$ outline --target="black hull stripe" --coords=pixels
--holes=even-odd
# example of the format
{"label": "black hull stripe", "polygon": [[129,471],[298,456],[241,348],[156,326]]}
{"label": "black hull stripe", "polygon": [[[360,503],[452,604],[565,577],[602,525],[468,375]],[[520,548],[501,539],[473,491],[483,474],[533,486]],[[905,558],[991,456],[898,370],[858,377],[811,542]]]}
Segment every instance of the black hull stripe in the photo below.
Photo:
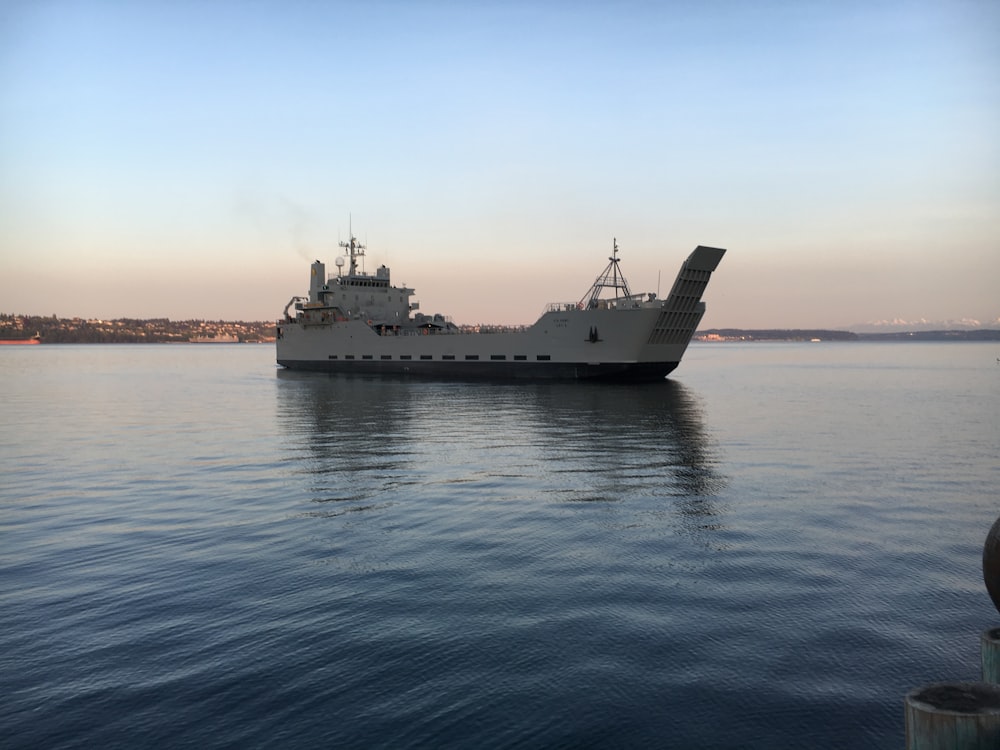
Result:
{"label": "black hull stripe", "polygon": [[465,362],[350,360],[286,360],[278,359],[277,363],[287,369],[335,373],[349,373],[373,375],[397,375],[468,380],[480,379],[501,380],[605,380],[638,382],[661,380],[677,367],[678,362],[608,363],[597,364],[549,362]]}

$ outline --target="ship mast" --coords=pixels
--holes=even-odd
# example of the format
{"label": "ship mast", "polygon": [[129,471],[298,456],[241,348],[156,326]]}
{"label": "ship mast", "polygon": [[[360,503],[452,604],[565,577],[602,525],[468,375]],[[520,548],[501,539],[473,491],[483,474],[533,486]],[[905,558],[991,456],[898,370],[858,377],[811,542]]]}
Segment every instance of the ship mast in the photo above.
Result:
{"label": "ship mast", "polygon": [[349,242],[338,242],[339,246],[347,250],[349,255],[349,276],[355,276],[357,269],[357,258],[362,258],[365,254],[366,245],[360,243],[351,232]]}
{"label": "ship mast", "polygon": [[613,289],[616,300],[622,297],[630,297],[631,293],[626,280],[619,267],[618,248],[616,238],[613,238],[613,253],[609,260],[609,264],[597,278],[579,305],[591,308],[596,307],[601,294],[604,289]]}

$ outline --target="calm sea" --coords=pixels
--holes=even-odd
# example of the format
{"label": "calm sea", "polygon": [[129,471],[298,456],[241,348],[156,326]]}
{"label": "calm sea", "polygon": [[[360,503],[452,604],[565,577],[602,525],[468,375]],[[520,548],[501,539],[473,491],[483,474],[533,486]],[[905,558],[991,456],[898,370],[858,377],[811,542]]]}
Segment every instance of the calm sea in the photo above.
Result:
{"label": "calm sea", "polygon": [[0,347],[0,470],[0,743],[6,748],[240,747],[459,748],[901,748],[904,694],[933,681],[979,678],[979,632],[1000,622],[981,580],[982,541],[1000,511],[1000,356],[997,344],[694,344],[672,380],[657,385],[475,384],[372,380],[277,371],[272,347],[250,345],[64,346]]}

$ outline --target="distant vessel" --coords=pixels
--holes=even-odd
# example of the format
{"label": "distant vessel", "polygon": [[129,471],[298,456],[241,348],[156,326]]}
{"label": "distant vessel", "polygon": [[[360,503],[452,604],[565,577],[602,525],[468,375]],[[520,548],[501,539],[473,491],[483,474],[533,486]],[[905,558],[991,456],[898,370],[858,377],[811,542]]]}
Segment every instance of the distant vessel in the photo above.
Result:
{"label": "distant vessel", "polygon": [[535,324],[516,330],[486,332],[460,328],[442,314],[419,314],[413,288],[391,286],[389,269],[382,265],[373,276],[357,268],[365,249],[352,234],[349,241],[340,243],[346,254],[337,258],[338,274],[327,278],[324,262],[312,263],[309,296],[291,298],[277,327],[277,363],[285,368],[333,372],[467,378],[529,379],[594,379],[647,381],[660,380],[677,367],[706,309],[700,297],[726,250],[700,245],[686,258],[665,301],[650,293],[633,294],[621,272],[616,241],[608,264],[579,302],[550,303]]}
{"label": "distant vessel", "polygon": [[29,337],[21,337],[0,339],[0,345],[36,345],[41,343],[41,338],[39,333],[37,333],[33,336]]}

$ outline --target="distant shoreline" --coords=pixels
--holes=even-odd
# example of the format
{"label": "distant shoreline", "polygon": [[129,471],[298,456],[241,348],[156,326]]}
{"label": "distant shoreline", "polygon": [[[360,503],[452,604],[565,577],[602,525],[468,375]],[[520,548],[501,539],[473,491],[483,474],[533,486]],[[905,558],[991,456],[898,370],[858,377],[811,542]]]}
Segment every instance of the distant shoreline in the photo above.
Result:
{"label": "distant shoreline", "polygon": [[[88,319],[0,314],[0,340],[16,340],[36,337],[44,344],[73,343],[199,343],[274,343],[277,324],[273,321],[221,321],[195,320],[173,321],[165,318],[143,319]],[[827,329],[758,329],[714,328],[695,332],[695,341],[711,343],[742,342],[822,342],[854,341],[869,342],[914,341],[1000,341],[1000,330],[989,329],[915,331],[896,331],[880,333],[864,333]],[[484,335],[506,327],[466,326]]]}
{"label": "distant shoreline", "polygon": [[710,329],[696,332],[695,340],[708,343],[723,342],[757,341],[784,342],[824,342],[847,341],[872,342],[910,341],[940,342],[945,341],[1000,341],[1000,330],[990,329],[915,331],[899,331],[879,333],[861,333],[839,330],[810,329]]}

